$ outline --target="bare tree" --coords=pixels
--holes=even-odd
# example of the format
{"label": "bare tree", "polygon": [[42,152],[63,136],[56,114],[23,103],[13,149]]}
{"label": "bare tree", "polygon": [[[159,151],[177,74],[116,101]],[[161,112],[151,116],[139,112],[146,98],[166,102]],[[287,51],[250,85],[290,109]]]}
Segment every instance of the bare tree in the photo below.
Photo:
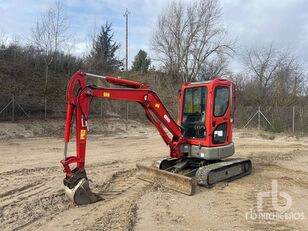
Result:
{"label": "bare tree", "polygon": [[284,64],[280,66],[275,75],[275,82],[273,88],[273,92],[272,97],[275,103],[275,106],[290,106],[295,104],[299,98],[297,97],[304,93],[304,85],[305,75],[301,66],[292,55]]}
{"label": "bare tree", "polygon": [[0,29],[0,47],[4,47],[7,43],[8,39],[8,37],[4,30],[2,29]]}
{"label": "bare tree", "polygon": [[272,83],[275,77],[275,73],[281,65],[287,58],[287,54],[278,54],[276,50],[271,45],[268,47],[262,47],[254,48],[247,50],[243,57],[244,63],[246,67],[252,74],[257,81],[260,89],[265,89],[269,87]]}
{"label": "bare tree", "polygon": [[227,58],[224,54],[217,54],[216,57],[212,58],[209,60],[205,62],[200,71],[199,78],[201,80],[206,80],[215,78],[220,77],[229,77],[231,73],[230,72],[228,69],[229,64],[229,60]]}
{"label": "bare tree", "polygon": [[50,7],[45,13],[38,18],[35,26],[32,30],[32,42],[34,46],[42,52],[44,58],[45,68],[45,75],[44,98],[44,110],[45,120],[47,117],[47,96],[48,84],[49,68],[56,55],[60,48],[64,43],[66,39],[67,21],[64,12],[64,8],[62,3],[59,0],[55,5]]}
{"label": "bare tree", "polygon": [[247,50],[243,56],[244,65],[245,65],[252,79],[251,86],[255,89],[251,89],[250,93],[254,92],[253,96],[258,104],[261,105],[266,102],[271,103],[275,106],[288,106],[294,103],[297,95],[303,90],[302,85],[304,78],[303,72],[295,57],[287,50],[283,51],[279,51],[271,46],[254,48]]}
{"label": "bare tree", "polygon": [[208,77],[204,71],[207,66],[217,66],[212,69],[219,73],[219,69],[223,70],[226,63],[222,61],[225,60],[224,56],[232,53],[231,43],[225,39],[226,32],[219,22],[221,15],[221,9],[218,4],[218,0],[196,0],[190,3],[178,2],[172,2],[164,12],[159,16],[158,24],[153,36],[153,50],[158,54],[158,59],[169,72],[181,77],[183,81],[193,81]]}

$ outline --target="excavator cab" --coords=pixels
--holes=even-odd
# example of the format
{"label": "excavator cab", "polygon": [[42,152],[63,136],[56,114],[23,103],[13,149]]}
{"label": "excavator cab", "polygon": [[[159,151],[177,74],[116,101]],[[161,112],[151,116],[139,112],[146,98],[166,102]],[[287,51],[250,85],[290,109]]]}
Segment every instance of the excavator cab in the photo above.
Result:
{"label": "excavator cab", "polygon": [[187,153],[187,156],[192,157],[203,158],[207,160],[216,160],[228,157],[234,154],[234,145],[232,141],[232,127],[234,110],[235,94],[235,89],[230,81],[223,79],[215,79],[208,81],[191,83],[187,83],[182,86],[180,101],[180,124],[184,129],[184,136],[186,143],[182,145],[182,150]]}

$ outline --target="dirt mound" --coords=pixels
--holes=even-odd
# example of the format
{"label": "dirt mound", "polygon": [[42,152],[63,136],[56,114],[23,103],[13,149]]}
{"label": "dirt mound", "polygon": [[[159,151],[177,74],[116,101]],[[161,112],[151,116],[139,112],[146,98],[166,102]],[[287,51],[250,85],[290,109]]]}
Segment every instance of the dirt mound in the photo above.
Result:
{"label": "dirt mound", "polygon": [[[29,120],[13,122],[1,122],[0,131],[0,140],[5,140],[14,138],[18,138],[43,137],[51,136],[54,137],[63,137],[64,129],[65,119],[49,119],[47,120]],[[103,134],[106,136],[113,136],[121,134],[126,135],[130,132],[137,132],[143,130],[144,124],[131,120],[126,121],[126,120],[118,118],[114,118],[102,119],[95,118],[90,120],[88,125],[89,127],[89,134]],[[73,127],[72,131],[74,134],[75,128]]]}

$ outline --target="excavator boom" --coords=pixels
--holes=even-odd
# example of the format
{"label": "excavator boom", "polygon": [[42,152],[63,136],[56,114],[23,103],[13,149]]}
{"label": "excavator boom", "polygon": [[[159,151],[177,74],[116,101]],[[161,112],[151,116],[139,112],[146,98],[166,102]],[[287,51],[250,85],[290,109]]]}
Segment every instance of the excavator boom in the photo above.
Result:
{"label": "excavator boom", "polygon": [[[88,179],[84,168],[85,164],[85,156],[88,125],[89,98],[95,97],[97,98],[114,99],[138,102],[144,109],[148,118],[154,125],[165,142],[170,148],[170,156],[174,158],[181,158],[182,156],[179,147],[182,141],[182,128],[174,121],[165,107],[160,100],[156,93],[147,86],[141,83],[119,78],[107,76],[100,76],[78,71],[73,76],[68,84],[67,95],[67,112],[64,139],[65,141],[64,158],[61,162],[66,173],[64,180],[64,184],[66,188],[66,195],[77,204],[86,204],[95,202],[97,198],[93,194],[90,189]],[[70,139],[72,124],[74,114],[76,123],[76,140],[77,142],[76,155],[71,156],[67,156],[67,145]],[[91,77],[100,78],[115,85],[119,85],[126,88],[104,88],[91,85],[86,85],[86,76]],[[169,137],[163,126],[166,127],[173,137]],[[76,165],[75,169],[70,169],[72,165]],[[76,86],[79,93],[75,94]]]}

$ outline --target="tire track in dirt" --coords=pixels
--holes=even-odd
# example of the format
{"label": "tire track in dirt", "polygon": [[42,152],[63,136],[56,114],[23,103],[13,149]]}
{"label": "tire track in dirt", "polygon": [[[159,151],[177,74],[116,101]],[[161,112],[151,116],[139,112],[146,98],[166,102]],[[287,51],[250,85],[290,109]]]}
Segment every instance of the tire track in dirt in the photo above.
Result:
{"label": "tire track in dirt", "polygon": [[[36,182],[24,186],[10,191],[18,194],[19,191],[20,196],[12,195],[15,200],[12,202],[0,207],[0,222],[4,230],[18,230],[26,228],[38,228],[50,219],[57,216],[63,212],[76,207],[66,197],[63,190],[55,191],[44,193],[52,188],[41,183],[39,188]],[[92,184],[93,191],[96,191],[99,196],[104,199],[99,202],[104,209],[103,211],[97,211],[95,216],[99,215],[92,224],[81,230],[95,229],[102,230],[112,230],[116,229],[131,230],[135,222],[136,206],[136,202],[143,192],[144,184],[140,183],[135,176],[136,169],[130,169],[117,172],[111,175],[111,177],[101,184]],[[28,190],[29,194],[20,193],[20,189],[31,189],[31,186],[33,190]],[[11,192],[6,192],[4,196],[9,195]],[[48,196],[39,196],[43,194]],[[89,213],[89,216],[94,215]]]}
{"label": "tire track in dirt", "polygon": [[2,198],[6,197],[12,197],[16,196],[13,194],[20,193],[16,195],[19,195],[28,191],[28,189],[30,189],[38,185],[38,182],[34,182],[18,188],[16,188],[5,192],[1,194],[0,195],[0,199],[1,197],[3,201],[4,200],[6,200]]}
{"label": "tire track in dirt", "polygon": [[[263,190],[258,189],[258,190],[254,189],[246,192],[247,197],[246,198],[246,203],[249,203],[249,209],[245,214],[248,226],[249,225],[250,230],[269,230],[267,229],[276,230],[297,230],[297,224],[293,221],[277,219],[273,219],[273,220],[266,218],[267,217],[262,218],[263,214],[267,213],[268,214],[275,214],[279,213],[273,208],[272,202],[272,198],[268,197],[269,198],[263,198],[262,205],[262,209],[261,213],[257,211],[257,194]],[[268,189],[264,188],[264,192],[268,192]]]}
{"label": "tire track in dirt", "polygon": [[[246,219],[250,229],[255,230],[264,230],[268,229],[277,230],[294,230],[298,229],[298,224],[291,220],[272,219],[274,220],[267,219],[257,218],[257,197],[258,193],[263,192],[267,192],[271,190],[271,182],[274,178],[279,181],[279,186],[282,186],[283,188],[287,188],[293,185],[304,188],[308,189],[308,181],[305,172],[301,171],[288,169],[278,165],[277,162],[282,160],[287,161],[296,157],[290,157],[290,154],[284,153],[286,154],[279,155],[279,154],[270,156],[262,155],[254,159],[254,167],[255,171],[253,171],[255,181],[248,184],[252,185],[245,192],[245,200],[248,205],[249,203],[249,211],[246,211]],[[273,208],[272,201],[272,197],[263,198],[262,205],[262,213],[277,214],[277,211]],[[267,174],[263,174],[266,170]],[[254,186],[258,185],[258,187]]]}
{"label": "tire track in dirt", "polygon": [[2,208],[3,209],[12,204],[17,203],[23,200],[27,199],[27,200],[34,196],[41,195],[42,195],[47,192],[52,188],[48,187],[44,187],[45,185],[41,182],[37,183],[36,185],[36,183],[25,186],[29,188],[28,189],[23,191],[18,191],[14,193],[9,195],[5,198],[6,197],[2,198],[2,203],[1,201],[0,208]]}
{"label": "tire track in dirt", "polygon": [[97,190],[99,187],[100,189],[98,194],[105,200],[110,200],[122,194],[133,186],[133,184],[131,180],[130,179],[135,171],[136,170],[126,170],[128,171],[123,171],[117,172],[111,176],[111,177],[105,184],[100,186],[98,185],[96,186]]}
{"label": "tire track in dirt", "polygon": [[[24,176],[36,173],[38,174],[44,173],[57,172],[61,173],[61,166],[59,163],[59,166],[47,167],[26,168],[23,168],[9,171],[3,172],[1,174],[2,178],[4,176],[9,176],[10,178],[13,176],[20,176],[24,177]],[[119,164],[123,162],[124,161],[115,160],[113,161],[101,162],[88,164],[87,167],[89,168],[101,167],[110,165]]]}
{"label": "tire track in dirt", "polygon": [[[53,216],[65,210],[70,208],[72,206],[64,194],[65,193],[61,190],[55,192],[50,195],[46,196],[35,197],[35,199],[29,198],[23,198],[18,201],[14,201],[14,203],[9,204],[4,207],[1,207],[0,222],[4,230],[18,230],[22,228],[26,227],[30,225],[39,219],[44,216],[53,215]],[[41,192],[37,192],[37,194],[33,194],[32,197],[40,193]]]}
{"label": "tire track in dirt", "polygon": [[[0,222],[3,230],[18,230],[27,227],[47,214],[57,213],[59,207],[59,202],[65,202],[64,194],[63,192],[54,190],[52,186],[52,181],[57,173],[57,167],[42,168],[38,167],[39,168],[25,169],[20,169],[3,173],[5,175],[9,176],[9,180],[7,190],[0,195],[1,200],[0,207]],[[61,210],[66,209],[68,203],[64,203]]]}
{"label": "tire track in dirt", "polygon": [[[4,172],[3,175],[8,176],[14,186],[18,185],[18,187],[12,188],[11,187],[6,191],[0,194],[0,218],[1,230],[17,230],[30,227],[36,224],[49,217],[51,218],[56,216],[64,211],[76,207],[67,198],[63,190],[54,190],[54,183],[58,181],[58,178],[62,173],[58,170],[62,168],[60,167],[37,168],[25,169],[27,168]],[[112,193],[124,193],[129,187],[122,186],[114,189],[113,185],[114,185],[113,181],[117,181],[117,174],[110,181],[106,183],[106,191],[110,191]],[[113,166],[121,161],[110,161],[108,162],[101,162],[93,164],[89,164],[90,168],[100,167]]]}
{"label": "tire track in dirt", "polygon": [[[103,198],[103,201],[99,202],[99,205],[90,212],[89,215],[96,216],[92,223],[81,229],[82,230],[133,230],[136,220],[137,202],[138,200],[146,190],[147,187],[145,183],[137,179],[136,178],[136,169],[129,169],[125,170],[119,171],[111,175],[111,176],[107,181],[100,185],[98,184],[94,185],[93,190],[98,191],[98,195]],[[103,206],[103,210],[99,209]]]}

